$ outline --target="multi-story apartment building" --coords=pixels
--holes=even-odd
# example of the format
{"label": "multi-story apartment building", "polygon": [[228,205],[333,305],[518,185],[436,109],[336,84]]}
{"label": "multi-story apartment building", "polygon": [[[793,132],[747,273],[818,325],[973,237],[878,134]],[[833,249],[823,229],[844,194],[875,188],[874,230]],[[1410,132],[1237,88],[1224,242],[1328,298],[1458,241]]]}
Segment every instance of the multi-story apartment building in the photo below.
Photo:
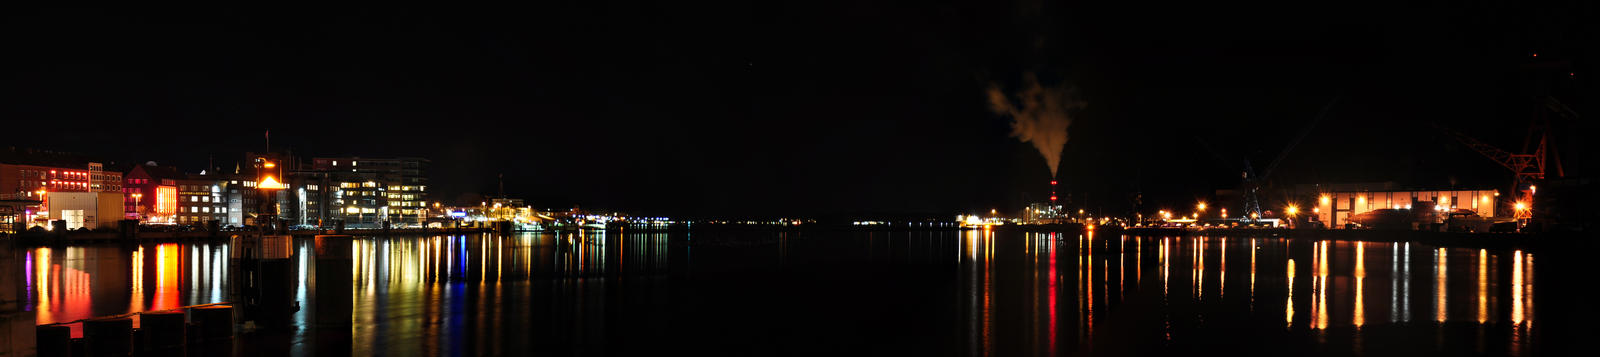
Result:
{"label": "multi-story apartment building", "polygon": [[200,225],[210,221],[224,221],[228,210],[221,188],[215,175],[207,175],[191,174],[177,180],[179,208],[177,214],[175,223],[184,224]]}
{"label": "multi-story apartment building", "polygon": [[427,172],[430,160],[419,158],[394,158],[331,157],[313,159],[310,167],[295,171],[297,188],[291,187],[292,196],[301,200],[299,207],[304,224],[315,224],[341,218],[350,227],[375,227],[386,221],[406,225],[423,224],[428,213]]}

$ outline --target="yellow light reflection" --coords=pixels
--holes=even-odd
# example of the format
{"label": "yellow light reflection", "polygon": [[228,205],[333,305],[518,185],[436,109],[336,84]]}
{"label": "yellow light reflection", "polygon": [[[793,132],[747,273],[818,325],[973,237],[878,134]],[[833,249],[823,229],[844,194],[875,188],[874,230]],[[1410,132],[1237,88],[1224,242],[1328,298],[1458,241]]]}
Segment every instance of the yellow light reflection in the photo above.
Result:
{"label": "yellow light reflection", "polygon": [[1487,289],[1488,285],[1487,274],[1487,265],[1488,255],[1486,249],[1480,249],[1479,255],[1478,276],[1478,314],[1477,319],[1480,324],[1487,322],[1488,312]]}
{"label": "yellow light reflection", "polygon": [[992,301],[993,295],[993,288],[992,269],[993,265],[992,252],[992,232],[986,230],[983,234],[984,251],[983,314],[983,342],[985,355],[991,355],[993,350],[993,314],[994,310]]}
{"label": "yellow light reflection", "polygon": [[1295,262],[1293,258],[1289,258],[1287,261],[1287,266],[1286,271],[1288,283],[1287,284],[1288,297],[1286,301],[1285,317],[1286,327],[1292,327],[1294,312],[1293,298],[1294,292],[1295,266]]}
{"label": "yellow light reflection", "polygon": [[1447,268],[1448,252],[1443,248],[1438,248],[1436,252],[1436,280],[1435,284],[1436,308],[1436,322],[1443,323],[1447,318],[1447,312],[1446,305],[1448,292],[1447,288]]}
{"label": "yellow light reflection", "polygon": [[1169,293],[1170,259],[1170,252],[1169,241],[1167,238],[1163,238],[1161,246],[1159,248],[1158,257],[1160,260],[1159,265],[1161,268],[1161,276],[1163,288],[1163,300],[1165,301]]}
{"label": "yellow light reflection", "polygon": [[1093,264],[1093,231],[1087,231],[1085,235],[1085,242],[1086,256],[1085,275],[1086,279],[1083,279],[1085,286],[1084,294],[1086,295],[1087,306],[1086,313],[1086,336],[1092,336],[1093,330],[1094,316],[1095,279],[1093,276],[1094,271]]}
{"label": "yellow light reflection", "polygon": [[1316,322],[1316,328],[1320,330],[1326,329],[1328,324],[1327,301],[1328,259],[1328,249],[1330,242],[1322,241],[1318,250],[1317,263],[1316,287],[1315,291],[1316,297],[1315,307],[1314,311],[1316,315],[1314,319]]}
{"label": "yellow light reflection", "polygon": [[1354,314],[1352,322],[1358,329],[1364,325],[1364,279],[1365,275],[1364,262],[1364,242],[1356,242],[1355,269],[1355,289]]}
{"label": "yellow light reflection", "polygon": [[1207,243],[1203,236],[1194,247],[1194,256],[1193,260],[1194,264],[1194,269],[1192,269],[1192,274],[1194,278],[1194,296],[1197,301],[1203,301],[1204,273],[1205,262],[1204,261],[1204,253]]}
{"label": "yellow light reflection", "polygon": [[53,321],[52,313],[55,309],[51,307],[53,297],[52,280],[50,280],[52,263],[52,249],[47,247],[35,248],[34,257],[34,280],[36,288],[38,322]]}
{"label": "yellow light reflection", "polygon": [[157,259],[157,288],[151,310],[161,310],[179,307],[178,294],[177,290],[181,288],[178,284],[178,278],[180,267],[179,262],[180,246],[175,243],[167,243],[156,246]]}
{"label": "yellow light reflection", "polygon": [[1524,280],[1524,288],[1520,290],[1526,296],[1523,297],[1524,305],[1524,328],[1531,328],[1536,315],[1535,308],[1534,290],[1536,285],[1534,254],[1528,253],[1524,259],[1525,268],[1523,280]]}
{"label": "yellow light reflection", "polygon": [[144,287],[143,270],[143,256],[145,250],[143,244],[139,248],[134,250],[131,255],[131,290],[131,296],[128,311],[137,311],[143,308]]}
{"label": "yellow light reflection", "polygon": [[1523,311],[1523,296],[1524,292],[1523,279],[1523,255],[1521,250],[1516,250],[1513,254],[1512,285],[1512,308],[1511,319],[1514,326],[1520,326],[1524,320]]}

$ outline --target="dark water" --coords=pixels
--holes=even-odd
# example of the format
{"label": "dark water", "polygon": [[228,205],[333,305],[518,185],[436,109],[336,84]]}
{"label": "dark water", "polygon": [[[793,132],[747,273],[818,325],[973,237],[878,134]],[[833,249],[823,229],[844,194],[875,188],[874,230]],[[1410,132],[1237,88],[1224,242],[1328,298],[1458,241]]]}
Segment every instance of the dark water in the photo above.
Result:
{"label": "dark water", "polygon": [[[1572,254],[1389,243],[1241,237],[1151,237],[969,231],[873,233],[859,232],[639,234],[597,233],[445,236],[334,241],[294,240],[288,254],[243,274],[232,243],[16,249],[9,260],[7,288],[21,290],[23,314],[8,319],[12,330],[91,317],[251,298],[300,308],[253,312],[262,330],[241,336],[230,350],[237,355],[321,354],[389,355],[622,354],[694,353],[728,355],[892,354],[897,355],[1113,355],[1193,352],[1289,355],[1564,354],[1571,337],[1593,337],[1587,294],[1572,295],[1591,283]],[[238,282],[242,274],[253,276],[260,286]]]}

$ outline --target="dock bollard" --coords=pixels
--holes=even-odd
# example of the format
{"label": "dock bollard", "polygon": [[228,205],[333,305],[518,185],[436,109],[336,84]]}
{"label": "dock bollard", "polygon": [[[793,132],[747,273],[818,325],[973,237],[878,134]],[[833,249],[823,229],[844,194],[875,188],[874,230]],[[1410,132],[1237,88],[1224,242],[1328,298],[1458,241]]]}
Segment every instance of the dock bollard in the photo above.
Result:
{"label": "dock bollard", "polygon": [[315,343],[317,350],[340,354],[349,353],[352,344],[351,333],[352,329],[353,303],[352,273],[354,245],[353,237],[346,235],[320,235],[315,237],[316,293],[314,302],[315,328]]}
{"label": "dock bollard", "polygon": [[64,356],[69,355],[71,344],[71,331],[70,327],[61,325],[42,325],[36,327],[36,351],[39,356]]}
{"label": "dock bollard", "polygon": [[180,351],[185,344],[187,330],[186,314],[181,311],[165,311],[163,312],[148,312],[140,315],[140,330],[143,334],[142,346],[141,350],[163,352]]}
{"label": "dock bollard", "polygon": [[234,310],[232,306],[215,305],[192,308],[188,311],[195,328],[188,330],[198,341],[206,343],[233,339],[233,330]]}
{"label": "dock bollard", "polygon": [[84,321],[82,325],[84,339],[89,350],[87,354],[93,356],[110,355],[129,355],[132,351],[133,320],[128,317],[96,319]]}

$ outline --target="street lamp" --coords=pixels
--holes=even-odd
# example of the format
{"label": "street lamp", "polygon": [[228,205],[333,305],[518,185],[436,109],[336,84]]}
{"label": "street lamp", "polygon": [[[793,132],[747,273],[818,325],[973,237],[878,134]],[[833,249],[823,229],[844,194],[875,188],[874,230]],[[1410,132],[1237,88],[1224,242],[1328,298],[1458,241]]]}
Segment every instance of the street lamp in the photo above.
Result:
{"label": "street lamp", "polygon": [[[135,192],[132,195],[136,202],[135,205],[135,211],[136,219],[142,220],[143,216],[142,211],[143,211],[142,204],[142,193]],[[41,192],[45,192],[42,189]]]}
{"label": "street lamp", "polygon": [[276,179],[277,172],[275,172],[276,164],[263,158],[261,160],[263,169],[260,173],[262,176],[258,178],[256,188],[263,191],[260,196],[263,198],[260,201],[263,205],[261,212],[265,222],[257,222],[260,227],[265,228],[272,227],[273,232],[280,228],[277,219],[278,216],[276,199],[276,190],[286,189],[288,187]]}

